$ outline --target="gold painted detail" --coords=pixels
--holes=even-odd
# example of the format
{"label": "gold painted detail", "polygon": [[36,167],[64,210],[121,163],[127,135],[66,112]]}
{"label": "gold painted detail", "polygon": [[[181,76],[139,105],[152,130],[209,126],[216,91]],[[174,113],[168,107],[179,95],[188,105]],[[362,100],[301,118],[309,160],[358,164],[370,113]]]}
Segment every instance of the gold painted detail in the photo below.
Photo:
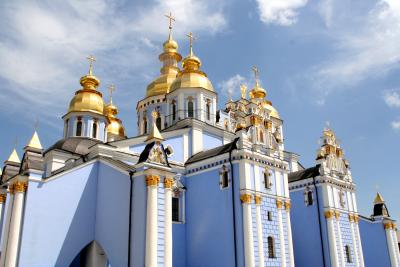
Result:
{"label": "gold painted detail", "polygon": [[336,219],[339,219],[340,217],[340,212],[339,211],[335,211],[335,215]]}
{"label": "gold painted detail", "polygon": [[378,191],[377,194],[374,200],[374,204],[380,204],[385,203],[385,201],[382,196]]}
{"label": "gold painted detail", "polygon": [[11,154],[7,161],[11,162],[20,163],[20,160],[18,155],[16,151],[16,149],[14,149]]}
{"label": "gold painted detail", "polygon": [[28,183],[26,182],[21,182],[19,181],[14,183],[14,188],[15,192],[19,193],[23,193],[26,192],[28,185]]}
{"label": "gold painted detail", "polygon": [[260,203],[261,205],[262,197],[258,195],[255,195],[255,204],[259,205]]}
{"label": "gold painted detail", "polygon": [[43,149],[43,148],[39,139],[37,132],[35,131],[28,145],[26,146],[32,148],[41,149],[39,150]]}
{"label": "gold painted detail", "polygon": [[348,217],[350,222],[353,222],[354,220],[354,215],[353,214],[349,214]]}
{"label": "gold painted detail", "polygon": [[250,204],[251,202],[252,196],[249,194],[242,194],[240,198],[242,202],[243,203]]}
{"label": "gold painted detail", "polygon": [[393,225],[392,222],[386,222],[388,223],[384,223],[384,229],[393,229]]}
{"label": "gold painted detail", "polygon": [[8,187],[9,192],[11,195],[14,194],[15,189],[14,184],[10,184]]}
{"label": "gold painted detail", "polygon": [[146,178],[146,185],[149,186],[158,186],[158,185],[160,181],[160,177],[155,175],[148,175]]}
{"label": "gold painted detail", "polygon": [[276,205],[278,209],[281,209],[283,207],[283,203],[282,200],[278,199],[276,201]]}
{"label": "gold painted detail", "polygon": [[328,211],[325,211],[324,215],[326,219],[330,219],[334,217],[332,216],[335,216],[335,212],[331,210],[326,210]]}
{"label": "gold painted detail", "polygon": [[285,200],[285,208],[286,210],[290,210],[291,206],[291,203],[288,199],[286,202]]}
{"label": "gold painted detail", "polygon": [[6,194],[0,194],[0,203],[5,203],[6,199]]}
{"label": "gold painted detail", "polygon": [[170,189],[172,188],[173,184],[173,179],[169,178],[165,178],[164,181],[164,187]]}
{"label": "gold painted detail", "polygon": [[357,223],[359,222],[359,215],[358,214],[354,214],[354,222]]}

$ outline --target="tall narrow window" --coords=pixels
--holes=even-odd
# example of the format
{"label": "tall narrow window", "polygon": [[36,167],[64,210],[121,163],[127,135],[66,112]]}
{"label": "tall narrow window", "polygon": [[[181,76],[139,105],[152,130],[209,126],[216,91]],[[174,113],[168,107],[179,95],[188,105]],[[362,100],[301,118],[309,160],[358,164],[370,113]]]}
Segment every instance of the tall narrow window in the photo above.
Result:
{"label": "tall narrow window", "polygon": [[275,249],[274,240],[272,236],[268,236],[267,241],[268,239],[268,257],[271,258],[275,258]]}
{"label": "tall narrow window", "polygon": [[352,263],[351,253],[350,246],[348,245],[346,245],[345,248],[346,262],[348,263]]}
{"label": "tall narrow window", "polygon": [[92,136],[93,138],[97,138],[98,125],[97,122],[95,122],[93,123],[92,132]]}
{"label": "tall narrow window", "polygon": [[172,221],[175,222],[179,222],[180,220],[180,213],[179,215],[180,208],[179,197],[172,197]]}
{"label": "tall narrow window", "polygon": [[175,121],[176,117],[176,104],[175,99],[172,103],[172,120]]}
{"label": "tall narrow window", "polygon": [[146,134],[147,132],[147,121],[146,117],[144,117],[143,122],[143,133]]}
{"label": "tall narrow window", "polygon": [[226,188],[229,186],[229,172],[225,165],[224,164],[220,172],[220,181],[221,189]]}
{"label": "tall narrow window", "polygon": [[211,104],[209,99],[207,99],[206,108],[206,112],[207,120],[211,120]]}
{"label": "tall narrow window", "polygon": [[65,131],[65,139],[68,135],[69,125],[69,119],[66,120]]}
{"label": "tall narrow window", "polygon": [[268,221],[272,221],[272,212],[270,211],[267,212],[267,217]]}
{"label": "tall narrow window", "polygon": [[156,120],[156,125],[159,130],[161,130],[161,118],[159,114],[158,115],[158,116]]}
{"label": "tall narrow window", "polygon": [[265,187],[266,189],[270,189],[272,185],[271,179],[270,178],[270,174],[268,169],[265,169],[263,176],[264,174],[264,181]]}
{"label": "tall narrow window", "polygon": [[313,195],[312,191],[308,191],[307,194],[307,204],[309,205],[313,205]]}
{"label": "tall narrow window", "polygon": [[78,120],[76,127],[76,136],[81,136],[82,134],[82,121],[80,120]]}
{"label": "tall narrow window", "polygon": [[261,129],[259,132],[259,141],[262,143],[264,143],[264,133]]}
{"label": "tall narrow window", "polygon": [[194,107],[193,100],[190,98],[189,97],[188,104],[188,117],[193,118],[194,116]]}

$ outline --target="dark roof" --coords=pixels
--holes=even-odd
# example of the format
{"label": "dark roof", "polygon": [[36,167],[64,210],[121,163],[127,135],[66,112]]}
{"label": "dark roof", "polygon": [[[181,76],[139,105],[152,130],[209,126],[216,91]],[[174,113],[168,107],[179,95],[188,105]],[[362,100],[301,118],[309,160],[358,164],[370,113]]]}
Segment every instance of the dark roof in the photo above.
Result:
{"label": "dark roof", "polygon": [[81,155],[85,155],[89,153],[89,149],[93,146],[102,142],[98,140],[80,137],[70,137],[72,138],[63,139],[57,142],[47,150],[46,151],[45,153],[52,150],[56,149],[60,149],[68,152]]}
{"label": "dark roof", "polygon": [[[155,143],[156,142],[150,142],[152,143],[147,144],[143,151],[141,153],[139,157],[139,159],[138,164],[147,161],[150,154],[151,149],[154,147]],[[168,157],[167,155],[164,147],[162,143],[161,145],[161,149],[162,147],[163,154],[165,158],[167,166],[170,166],[168,161]]]}
{"label": "dark roof", "polygon": [[320,165],[319,164],[315,166],[307,169],[294,172],[289,174],[288,178],[289,182],[289,183],[314,177],[315,177],[321,174],[319,172]]}
{"label": "dark roof", "polygon": [[239,139],[240,138],[235,138],[233,142],[224,145],[208,150],[200,152],[196,154],[189,158],[186,162],[186,164],[190,164],[196,162],[213,157],[230,152],[237,148],[237,143]]}

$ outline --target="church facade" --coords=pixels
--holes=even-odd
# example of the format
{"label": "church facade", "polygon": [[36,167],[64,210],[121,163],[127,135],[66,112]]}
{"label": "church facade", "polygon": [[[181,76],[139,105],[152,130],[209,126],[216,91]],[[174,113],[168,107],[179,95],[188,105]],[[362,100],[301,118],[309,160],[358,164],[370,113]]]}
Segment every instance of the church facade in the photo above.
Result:
{"label": "church facade", "polygon": [[193,51],[191,33],[188,57],[181,58],[177,42],[173,40],[171,30],[159,58],[162,64],[159,77],[148,85],[145,97],[137,103],[137,136],[128,138],[112,99],[106,104],[99,89],[100,81],[93,73],[93,57],[89,57],[90,65],[89,72],[80,79],[81,89],[76,91],[63,118],[64,127],[63,138],[47,149],[43,149],[36,131],[26,147],[21,161],[15,149],[4,165],[1,176],[0,209],[1,243],[0,266],[42,267],[53,266],[163,266],[174,267],[259,266],[290,267],[323,266],[400,267],[400,257],[395,222],[390,216],[383,197],[378,193],[374,203],[372,216],[364,217],[357,212],[356,187],[347,161],[332,129],[323,130],[322,145],[317,154],[316,166],[306,169],[300,164],[298,155],[285,150],[282,119],[260,84],[256,67],[254,84],[248,93],[245,85],[241,86],[241,99],[230,99],[222,109],[218,109],[218,96],[206,74],[201,69],[202,62]]}

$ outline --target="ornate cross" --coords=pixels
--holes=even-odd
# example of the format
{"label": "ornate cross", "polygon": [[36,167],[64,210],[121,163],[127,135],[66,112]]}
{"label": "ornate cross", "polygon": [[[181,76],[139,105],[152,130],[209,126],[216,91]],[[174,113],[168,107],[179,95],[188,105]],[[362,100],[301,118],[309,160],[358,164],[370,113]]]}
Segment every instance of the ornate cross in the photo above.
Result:
{"label": "ornate cross", "polygon": [[254,73],[255,79],[257,82],[259,78],[259,71],[257,67],[255,66],[253,66],[252,69]]}
{"label": "ornate cross", "polygon": [[191,31],[188,35],[187,33],[186,35],[189,39],[190,45],[190,55],[193,55],[192,49],[193,45],[193,40],[197,40],[196,39],[193,35]]}
{"label": "ornate cross", "polygon": [[90,66],[89,67],[89,75],[92,75],[93,73],[93,62],[97,61],[96,60],[96,59],[93,55],[89,55],[87,58],[89,62]]}
{"label": "ornate cross", "polygon": [[172,23],[175,22],[175,18],[173,17],[171,11],[170,13],[165,15],[165,17],[169,19],[169,28],[171,31],[172,27]]}

